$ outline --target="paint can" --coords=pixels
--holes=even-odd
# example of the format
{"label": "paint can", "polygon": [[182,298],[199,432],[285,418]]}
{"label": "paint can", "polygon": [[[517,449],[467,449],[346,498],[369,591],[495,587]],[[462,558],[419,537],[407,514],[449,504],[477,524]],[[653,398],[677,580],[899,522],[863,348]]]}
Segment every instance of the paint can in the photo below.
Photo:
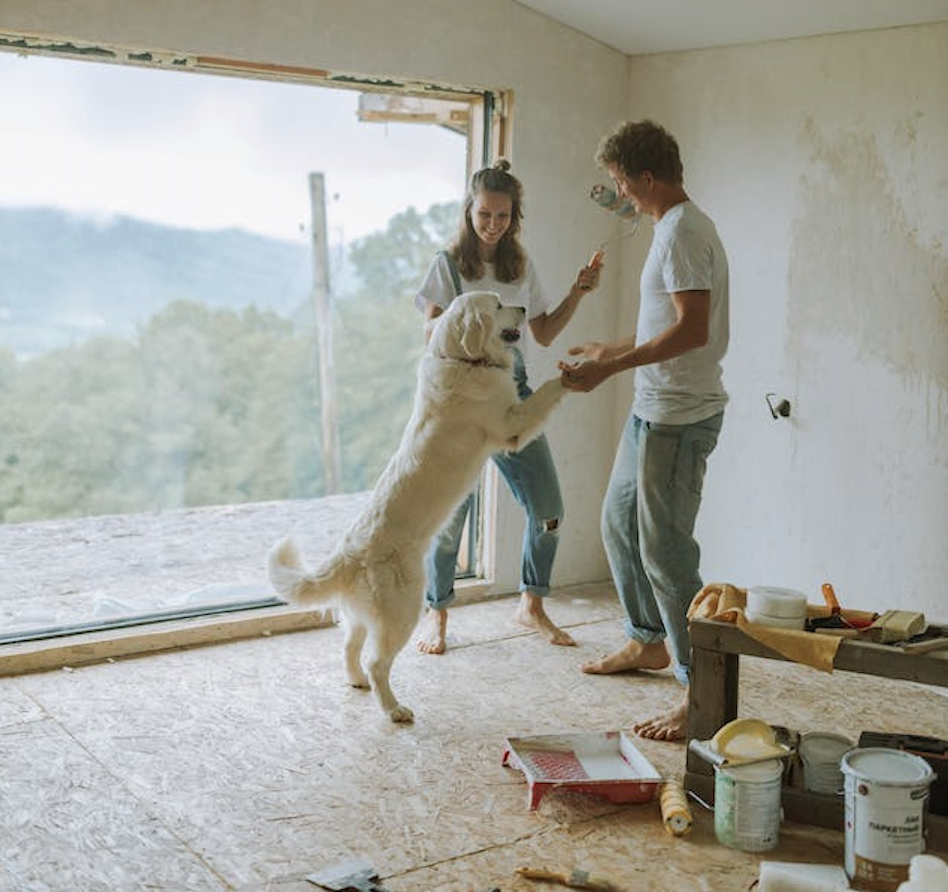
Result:
{"label": "paint can", "polygon": [[876,747],[851,750],[842,757],[841,768],[844,778],[845,812],[844,864],[846,872],[855,888],[880,892],[895,892],[900,883],[907,880],[912,857],[925,851],[925,828],[930,787],[935,774],[927,761],[913,754],[891,748]]}
{"label": "paint can", "polygon": [[777,759],[755,763],[728,767],[715,766],[714,824],[716,837],[722,845],[748,852],[761,852],[770,850],[777,846],[781,816],[781,797],[783,762]]}
{"label": "paint can", "polygon": [[798,752],[804,768],[804,786],[807,791],[823,794],[835,795],[843,791],[843,779],[840,766],[842,757],[853,748],[854,743],[842,735],[820,732],[810,732],[802,735],[798,747]]}

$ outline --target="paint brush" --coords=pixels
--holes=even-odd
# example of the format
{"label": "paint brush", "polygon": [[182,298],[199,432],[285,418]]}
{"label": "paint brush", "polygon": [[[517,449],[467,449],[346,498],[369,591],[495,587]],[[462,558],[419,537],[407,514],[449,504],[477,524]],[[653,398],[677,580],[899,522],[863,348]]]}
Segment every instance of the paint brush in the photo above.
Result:
{"label": "paint brush", "polygon": [[528,879],[559,883],[570,888],[590,890],[594,892],[614,892],[614,886],[605,878],[589,874],[586,870],[574,869],[568,874],[545,869],[522,867],[515,870],[518,875]]}

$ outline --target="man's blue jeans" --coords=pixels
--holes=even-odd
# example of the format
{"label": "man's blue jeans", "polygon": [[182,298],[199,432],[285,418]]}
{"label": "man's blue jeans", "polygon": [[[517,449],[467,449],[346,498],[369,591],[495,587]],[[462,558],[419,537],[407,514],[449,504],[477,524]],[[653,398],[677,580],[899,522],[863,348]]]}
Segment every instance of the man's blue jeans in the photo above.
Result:
{"label": "man's blue jeans", "polygon": [[[492,458],[514,497],[524,509],[526,517],[522,547],[521,591],[541,596],[548,594],[563,513],[563,505],[556,470],[547,440],[543,434],[517,453],[495,453]],[[425,596],[428,606],[438,609],[445,609],[455,597],[454,586],[455,571],[464,525],[473,501],[473,493],[462,504],[434,539],[425,558],[425,567],[427,582]],[[522,357],[519,350],[513,349],[515,363],[513,372],[521,401],[531,394]]]}
{"label": "man's blue jeans", "polygon": [[625,627],[627,637],[646,644],[664,640],[674,662],[675,675],[682,684],[688,685],[690,649],[686,612],[695,594],[703,587],[699,570],[700,548],[693,535],[708,459],[717,443],[723,420],[723,412],[697,423],[682,425],[649,423],[631,414],[626,424],[616,456],[601,515],[602,539],[618,594],[627,617]]}

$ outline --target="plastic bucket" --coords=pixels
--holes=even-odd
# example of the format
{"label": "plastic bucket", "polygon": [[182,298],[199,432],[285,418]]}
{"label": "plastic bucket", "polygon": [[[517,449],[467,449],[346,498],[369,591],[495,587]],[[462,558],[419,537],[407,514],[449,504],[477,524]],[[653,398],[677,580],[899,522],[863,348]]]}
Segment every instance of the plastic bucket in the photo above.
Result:
{"label": "plastic bucket", "polygon": [[925,850],[925,826],[930,788],[934,773],[930,765],[921,757],[899,750],[882,747],[854,749],[845,754],[840,762],[844,778],[845,810],[845,871],[856,888],[878,892],[894,892],[901,883],[907,880],[911,858]]}
{"label": "plastic bucket", "polygon": [[763,762],[731,767],[715,767],[714,825],[716,838],[722,845],[748,852],[761,852],[770,850],[777,846],[781,816],[781,795],[783,767],[782,760],[769,760]]}

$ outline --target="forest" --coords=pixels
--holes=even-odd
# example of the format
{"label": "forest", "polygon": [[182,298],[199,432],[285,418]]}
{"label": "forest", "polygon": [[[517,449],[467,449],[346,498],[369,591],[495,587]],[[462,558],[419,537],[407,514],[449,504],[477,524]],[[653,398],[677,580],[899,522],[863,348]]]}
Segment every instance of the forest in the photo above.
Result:
{"label": "forest", "polygon": [[[213,301],[164,289],[160,306],[128,332],[95,333],[65,345],[26,354],[17,351],[0,333],[0,521],[7,523],[325,495],[320,427],[320,389],[314,307],[305,280],[287,309],[274,309],[271,301],[232,301],[215,284]],[[397,444],[411,408],[417,362],[423,350],[422,319],[412,300],[435,253],[452,238],[459,209],[458,203],[444,203],[420,212],[411,207],[391,219],[385,229],[349,244],[346,259],[350,272],[332,293],[333,352],[343,491],[354,492],[370,489]],[[103,303],[128,305],[135,294],[101,294]]]}

